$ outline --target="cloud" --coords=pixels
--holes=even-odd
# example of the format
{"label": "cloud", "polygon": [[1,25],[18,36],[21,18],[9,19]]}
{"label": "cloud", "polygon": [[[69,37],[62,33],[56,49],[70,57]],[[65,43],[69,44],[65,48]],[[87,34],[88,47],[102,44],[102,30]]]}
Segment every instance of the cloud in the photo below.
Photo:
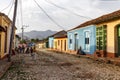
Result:
{"label": "cloud", "polygon": [[[98,17],[104,14],[112,12],[116,10],[120,9],[119,2],[120,4],[120,0],[88,0],[46,0],[52,2],[59,6],[63,7],[73,12],[82,16],[94,18]],[[26,28],[25,31],[36,30],[45,30],[49,29],[54,30],[59,30],[63,29],[53,23],[40,9],[35,3],[33,0],[22,0],[23,10],[23,23],[24,25],[28,25],[31,27]],[[59,8],[52,5],[48,3],[44,0],[36,0],[41,6],[48,14],[49,15],[59,24],[66,29],[70,29],[77,26],[86,21],[91,19],[86,19],[82,17],[74,15],[74,14],[70,12]],[[20,11],[20,7],[18,4],[18,13],[16,26],[17,24],[18,28],[17,32],[21,32],[21,23]],[[10,1],[11,0],[0,0],[0,7],[2,8],[8,5]],[[4,11],[7,15],[8,11],[9,10],[5,10],[7,11]],[[12,18],[12,11],[11,14],[8,16]]]}

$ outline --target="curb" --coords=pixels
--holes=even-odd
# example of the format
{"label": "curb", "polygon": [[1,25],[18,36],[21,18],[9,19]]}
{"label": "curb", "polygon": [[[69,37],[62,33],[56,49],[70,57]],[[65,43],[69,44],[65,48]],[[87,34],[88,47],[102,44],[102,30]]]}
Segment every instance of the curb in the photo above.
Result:
{"label": "curb", "polygon": [[[112,58],[104,58],[104,57],[92,57],[92,56],[87,56],[87,55],[77,55],[77,54],[70,54],[71,55],[75,56],[75,57],[83,57],[83,58],[91,59],[92,60],[97,62],[100,62],[100,63],[112,64],[112,65],[119,66],[120,67],[120,59],[118,60],[113,58],[113,59]],[[51,52],[56,52],[56,53],[59,53],[62,54],[62,53],[67,54],[67,53],[64,53],[64,52],[60,52],[60,51],[54,51],[54,50],[46,50]],[[69,54],[69,53],[68,53]]]}

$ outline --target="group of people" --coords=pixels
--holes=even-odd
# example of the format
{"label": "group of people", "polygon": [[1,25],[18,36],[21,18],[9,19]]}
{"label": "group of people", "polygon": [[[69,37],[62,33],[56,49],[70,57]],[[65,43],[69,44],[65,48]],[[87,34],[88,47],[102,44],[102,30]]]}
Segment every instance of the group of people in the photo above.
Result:
{"label": "group of people", "polygon": [[15,50],[17,53],[24,53],[29,54],[29,52],[32,58],[32,60],[36,60],[36,51],[35,46],[30,47],[26,47],[22,45],[23,46],[16,47]]}
{"label": "group of people", "polygon": [[33,53],[33,52],[35,49],[35,47],[26,47],[22,45],[23,46],[19,46],[15,48],[15,51],[19,53]]}

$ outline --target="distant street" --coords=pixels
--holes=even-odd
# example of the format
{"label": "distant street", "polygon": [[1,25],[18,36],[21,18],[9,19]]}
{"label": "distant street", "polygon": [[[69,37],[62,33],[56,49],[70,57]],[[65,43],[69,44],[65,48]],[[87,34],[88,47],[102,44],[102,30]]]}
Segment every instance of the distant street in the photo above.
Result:
{"label": "distant street", "polygon": [[2,78],[1,80],[120,80],[120,67],[109,64],[101,63],[94,61],[90,59],[79,57],[73,56],[73,55],[58,53],[50,52],[45,50],[41,50],[37,55],[36,60],[32,60],[32,56],[31,58],[30,54],[23,54],[17,55],[16,59],[12,60],[14,61],[14,63]]}

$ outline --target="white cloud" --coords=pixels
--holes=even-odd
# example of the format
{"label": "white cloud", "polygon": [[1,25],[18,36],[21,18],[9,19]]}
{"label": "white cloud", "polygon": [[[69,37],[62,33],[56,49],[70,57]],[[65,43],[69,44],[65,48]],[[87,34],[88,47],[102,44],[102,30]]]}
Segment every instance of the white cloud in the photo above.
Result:
{"label": "white cloud", "polygon": [[[95,18],[106,13],[112,12],[116,10],[120,9],[119,2],[120,4],[120,0],[111,0],[113,1],[109,0],[110,1],[102,0],[48,0],[46,1],[51,1],[57,5],[65,8],[73,12],[82,16],[91,17],[91,18]],[[43,13],[35,3],[33,0],[22,0],[23,4],[23,24],[31,26],[27,28],[26,27],[25,31],[36,30],[45,30],[49,29],[54,30],[61,30],[61,28],[57,26]],[[87,19],[80,17],[79,17],[75,15],[70,12],[67,12],[67,11],[56,7],[48,3],[44,0],[36,0],[42,7],[57,23],[61,25],[66,29],[69,29],[75,27],[80,24],[89,19]],[[7,6],[10,2],[12,0],[0,0],[0,7],[3,8]],[[20,32],[21,30],[20,12],[18,12],[17,23],[18,28],[17,32]],[[7,14],[9,9],[5,10],[7,11],[3,11]],[[12,13],[11,11],[10,17],[12,18]],[[20,10],[19,5],[18,6],[18,10]]]}

